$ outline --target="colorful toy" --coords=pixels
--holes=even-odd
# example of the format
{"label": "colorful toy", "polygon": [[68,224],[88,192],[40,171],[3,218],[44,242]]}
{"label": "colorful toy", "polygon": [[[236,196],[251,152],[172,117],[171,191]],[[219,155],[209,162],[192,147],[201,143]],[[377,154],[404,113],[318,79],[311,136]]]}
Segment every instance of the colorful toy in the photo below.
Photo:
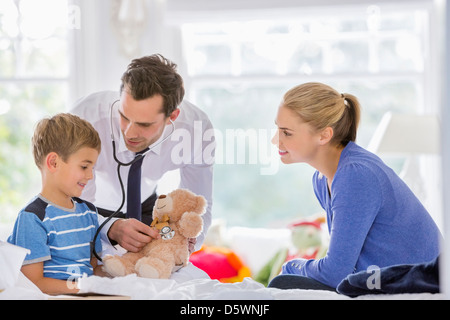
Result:
{"label": "colorful toy", "polygon": [[129,252],[121,256],[108,256],[103,259],[103,270],[112,276],[124,276],[132,273],[136,273],[142,277],[167,279],[175,271],[182,267],[187,265],[189,256],[188,245],[188,239],[197,237],[203,229],[203,220],[201,216],[205,211],[206,205],[206,200],[201,196],[196,195],[188,190],[184,189],[177,189],[166,195],[160,195],[155,204],[153,211],[153,221],[152,226],[158,229],[161,235],[161,239],[154,240],[145,246],[140,252],[136,253]]}
{"label": "colorful toy", "polygon": [[191,263],[208,274],[211,279],[226,283],[241,282],[246,277],[252,276],[250,270],[232,250],[222,247],[204,246],[198,251],[193,253],[190,258]]}
{"label": "colorful toy", "polygon": [[321,217],[311,221],[307,220],[303,220],[290,224],[289,227],[291,230],[291,242],[293,245],[293,249],[287,248],[283,248],[279,250],[255,276],[255,280],[267,286],[272,279],[280,273],[282,266],[285,262],[296,258],[311,259],[319,259],[326,256],[327,249],[322,240],[322,231],[321,224],[325,222],[325,217]]}

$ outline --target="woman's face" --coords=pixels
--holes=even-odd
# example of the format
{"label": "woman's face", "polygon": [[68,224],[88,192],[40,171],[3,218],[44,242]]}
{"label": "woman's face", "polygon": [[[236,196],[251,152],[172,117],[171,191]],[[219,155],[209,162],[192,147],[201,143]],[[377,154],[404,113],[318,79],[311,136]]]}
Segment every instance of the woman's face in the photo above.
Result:
{"label": "woman's face", "polygon": [[295,163],[310,163],[317,153],[319,147],[320,133],[316,133],[312,126],[307,123],[302,121],[300,117],[293,111],[281,105],[278,110],[277,116],[275,122],[278,127],[278,130],[271,142],[278,147],[281,160],[284,164]]}

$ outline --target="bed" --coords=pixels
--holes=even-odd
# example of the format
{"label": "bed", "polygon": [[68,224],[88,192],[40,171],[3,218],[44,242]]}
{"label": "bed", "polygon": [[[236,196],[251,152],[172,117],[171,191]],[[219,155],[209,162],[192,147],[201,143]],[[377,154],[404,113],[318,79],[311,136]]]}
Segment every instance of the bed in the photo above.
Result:
{"label": "bed", "polygon": [[361,296],[353,299],[330,291],[312,290],[282,290],[266,287],[250,278],[246,278],[240,283],[222,283],[218,281],[203,278],[180,281],[172,279],[164,280],[157,280],[141,278],[134,275],[123,277],[113,278],[89,277],[81,280],[81,293],[89,293],[88,295],[74,296],[49,296],[42,293],[21,274],[16,285],[6,289],[0,293],[0,299],[36,299],[40,300],[57,299],[73,299],[77,298],[102,299],[108,298],[113,299],[119,298],[135,300],[228,300],[232,301],[239,300],[353,300],[371,300],[376,299],[387,300],[444,300],[444,294],[428,294],[374,295]]}
{"label": "bed", "polygon": [[[262,300],[363,300],[371,299],[418,300],[441,300],[447,297],[443,294],[431,294],[369,295],[352,298],[333,292],[316,290],[283,290],[268,288],[249,277],[240,282],[234,283],[222,283],[217,280],[211,280],[206,273],[191,264],[172,275],[171,279],[161,280],[148,279],[130,275],[125,277],[105,278],[95,276],[82,278],[80,282],[81,292],[89,295],[77,296],[49,296],[44,294],[20,272],[20,267],[25,255],[24,249],[9,245],[0,241],[0,299],[73,299],[78,298],[98,299],[112,299],[119,298],[137,300]],[[229,243],[245,260],[245,262],[255,271],[260,264],[265,262],[260,250],[255,250],[253,246],[264,247],[266,255],[277,250],[279,246],[285,244],[289,237],[288,232],[281,230],[235,228],[228,231]]]}

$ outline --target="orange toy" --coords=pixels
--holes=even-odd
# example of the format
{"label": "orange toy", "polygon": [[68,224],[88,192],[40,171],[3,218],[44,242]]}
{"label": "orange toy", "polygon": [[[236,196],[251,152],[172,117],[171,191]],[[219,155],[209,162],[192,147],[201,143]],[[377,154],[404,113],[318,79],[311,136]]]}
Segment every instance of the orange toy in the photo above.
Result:
{"label": "orange toy", "polygon": [[250,269],[244,265],[240,258],[232,251],[226,248],[220,247],[203,246],[199,251],[193,253],[190,258],[191,263],[208,274],[211,279],[226,283],[241,282],[246,277],[250,277],[251,275]]}

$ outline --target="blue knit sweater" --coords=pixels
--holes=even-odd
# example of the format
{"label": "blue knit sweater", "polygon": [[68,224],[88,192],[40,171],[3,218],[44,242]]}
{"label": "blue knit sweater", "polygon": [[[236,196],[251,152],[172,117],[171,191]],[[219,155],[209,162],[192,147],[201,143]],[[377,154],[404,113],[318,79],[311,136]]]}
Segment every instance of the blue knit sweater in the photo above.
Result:
{"label": "blue knit sweater", "polygon": [[318,260],[310,260],[298,259],[287,262],[283,267],[282,274],[296,274],[312,278],[335,288],[347,275],[365,270],[370,266],[374,265],[380,268],[397,264],[411,264],[431,261],[438,256],[441,235],[434,221],[420,202],[403,181],[375,155],[351,142],[342,151],[336,173],[329,193],[326,178],[317,172],[313,176],[314,191],[321,205],[327,213],[328,230],[330,235],[329,249],[326,257]]}

